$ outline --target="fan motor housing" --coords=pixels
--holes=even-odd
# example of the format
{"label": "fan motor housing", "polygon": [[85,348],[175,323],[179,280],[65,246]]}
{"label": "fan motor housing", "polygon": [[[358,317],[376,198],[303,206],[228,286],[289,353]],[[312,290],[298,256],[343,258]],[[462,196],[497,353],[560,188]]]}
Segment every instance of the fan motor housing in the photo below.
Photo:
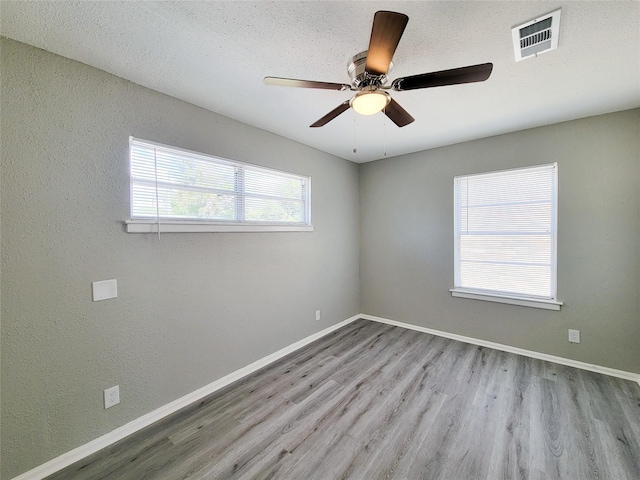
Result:
{"label": "fan motor housing", "polygon": [[[361,88],[369,86],[373,86],[378,87],[382,85],[387,81],[388,77],[386,74],[382,75],[371,75],[365,71],[367,55],[368,51],[363,51],[354,56],[350,61],[348,65],[348,72],[353,88]],[[392,69],[393,65],[390,61],[387,73],[389,73]]]}

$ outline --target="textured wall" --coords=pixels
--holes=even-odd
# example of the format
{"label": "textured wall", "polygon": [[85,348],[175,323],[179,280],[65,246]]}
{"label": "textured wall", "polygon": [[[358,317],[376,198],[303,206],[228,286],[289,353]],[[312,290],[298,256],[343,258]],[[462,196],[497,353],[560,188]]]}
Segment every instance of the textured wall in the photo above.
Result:
{"label": "textured wall", "polygon": [[[365,313],[639,373],[640,303],[640,115],[639,109],[495,137],[358,166],[214,114],[88,67],[12,41],[2,40],[1,198],[2,242],[1,289],[2,315],[1,350],[2,478],[10,478],[109,431],[249,363],[360,311]],[[566,306],[555,312],[450,297],[453,275],[453,175],[552,162],[559,162],[559,294]],[[128,216],[128,135],[312,176],[314,233],[137,235],[125,234],[122,223]],[[90,282],[117,277],[119,298],[91,303]],[[122,404],[106,411],[102,407],[102,390],[117,383],[121,388]],[[570,346],[565,339],[568,327],[582,330],[582,344]],[[314,310],[322,308],[322,321],[314,323]]]}
{"label": "textured wall", "polygon": [[[360,174],[361,204],[361,305],[363,313],[632,372],[640,372],[640,112],[636,109],[489,138],[362,165]],[[484,172],[553,162],[559,162],[558,295],[564,305],[559,312],[452,297],[449,290],[453,285],[453,178],[457,175]],[[567,328],[581,329],[582,344],[568,344]]]}
{"label": "textured wall", "polygon": [[[2,400],[2,478],[10,478],[93,439],[283,347],[359,312],[358,249],[358,165],[236,122],[83,65],[13,41],[2,41]],[[312,176],[312,233],[165,234],[161,236],[124,233],[123,221],[129,216],[128,135],[194,150]],[[91,301],[91,281],[117,278],[119,298],[95,303]],[[106,411],[102,405],[102,390],[119,383],[122,403]],[[322,309],[322,321],[315,323],[315,309]]]}

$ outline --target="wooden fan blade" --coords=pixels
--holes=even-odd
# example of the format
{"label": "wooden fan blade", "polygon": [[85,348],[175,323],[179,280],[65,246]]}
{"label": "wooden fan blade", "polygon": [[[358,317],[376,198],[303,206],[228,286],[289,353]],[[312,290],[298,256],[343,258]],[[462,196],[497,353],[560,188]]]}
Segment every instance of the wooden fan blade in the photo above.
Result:
{"label": "wooden fan blade", "polygon": [[323,126],[350,108],[350,101],[348,100],[343,103],[311,125],[312,128],[319,127]]}
{"label": "wooden fan blade", "polygon": [[352,87],[347,84],[303,80],[287,78],[273,77],[265,77],[263,81],[266,85],[290,87],[324,89],[343,91],[341,90],[348,90]]}
{"label": "wooden fan blade", "polygon": [[375,13],[365,67],[366,72],[373,75],[383,75],[387,73],[394,54],[408,21],[408,16],[400,13],[385,11],[379,11]]}
{"label": "wooden fan blade", "polygon": [[384,112],[387,116],[390,119],[399,127],[403,127],[415,121],[415,119],[405,110],[392,98],[389,103],[384,110]]}
{"label": "wooden fan blade", "polygon": [[492,72],[493,64],[491,63],[481,64],[442,71],[422,74],[395,79],[392,83],[392,88],[397,91],[402,91],[443,86],[486,81]]}

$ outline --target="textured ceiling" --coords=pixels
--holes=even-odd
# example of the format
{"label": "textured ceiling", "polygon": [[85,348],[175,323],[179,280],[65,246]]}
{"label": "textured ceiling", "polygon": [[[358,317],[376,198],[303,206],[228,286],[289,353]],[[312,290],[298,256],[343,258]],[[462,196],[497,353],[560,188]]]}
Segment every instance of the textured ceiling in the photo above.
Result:
{"label": "textured ceiling", "polygon": [[[0,1],[1,34],[96,67],[126,79],[240,121],[358,163],[413,152],[497,134],[640,106],[640,1],[620,2],[399,1],[223,2],[218,1],[20,2]],[[417,119],[413,124],[399,129],[382,114],[365,117],[348,111],[322,128],[310,129],[309,125],[353,95],[346,92],[264,86],[262,79],[266,75],[348,83],[347,64],[352,55],[367,49],[373,16],[376,10],[390,10],[408,14],[409,22],[395,54],[390,79],[492,61],[494,71],[487,82],[404,92],[392,92],[392,96]],[[559,49],[516,64],[511,42],[511,28],[561,7],[562,11]]]}

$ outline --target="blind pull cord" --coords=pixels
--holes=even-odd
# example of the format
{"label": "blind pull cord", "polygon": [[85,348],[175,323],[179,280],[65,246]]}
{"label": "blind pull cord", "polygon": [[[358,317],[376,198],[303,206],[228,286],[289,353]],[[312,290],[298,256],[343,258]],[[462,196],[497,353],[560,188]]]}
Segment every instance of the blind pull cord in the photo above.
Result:
{"label": "blind pull cord", "polygon": [[157,157],[157,150],[158,149],[154,148],[154,166],[155,188],[156,212],[156,221],[158,237],[160,240],[160,232],[159,209],[159,204],[158,181]]}

